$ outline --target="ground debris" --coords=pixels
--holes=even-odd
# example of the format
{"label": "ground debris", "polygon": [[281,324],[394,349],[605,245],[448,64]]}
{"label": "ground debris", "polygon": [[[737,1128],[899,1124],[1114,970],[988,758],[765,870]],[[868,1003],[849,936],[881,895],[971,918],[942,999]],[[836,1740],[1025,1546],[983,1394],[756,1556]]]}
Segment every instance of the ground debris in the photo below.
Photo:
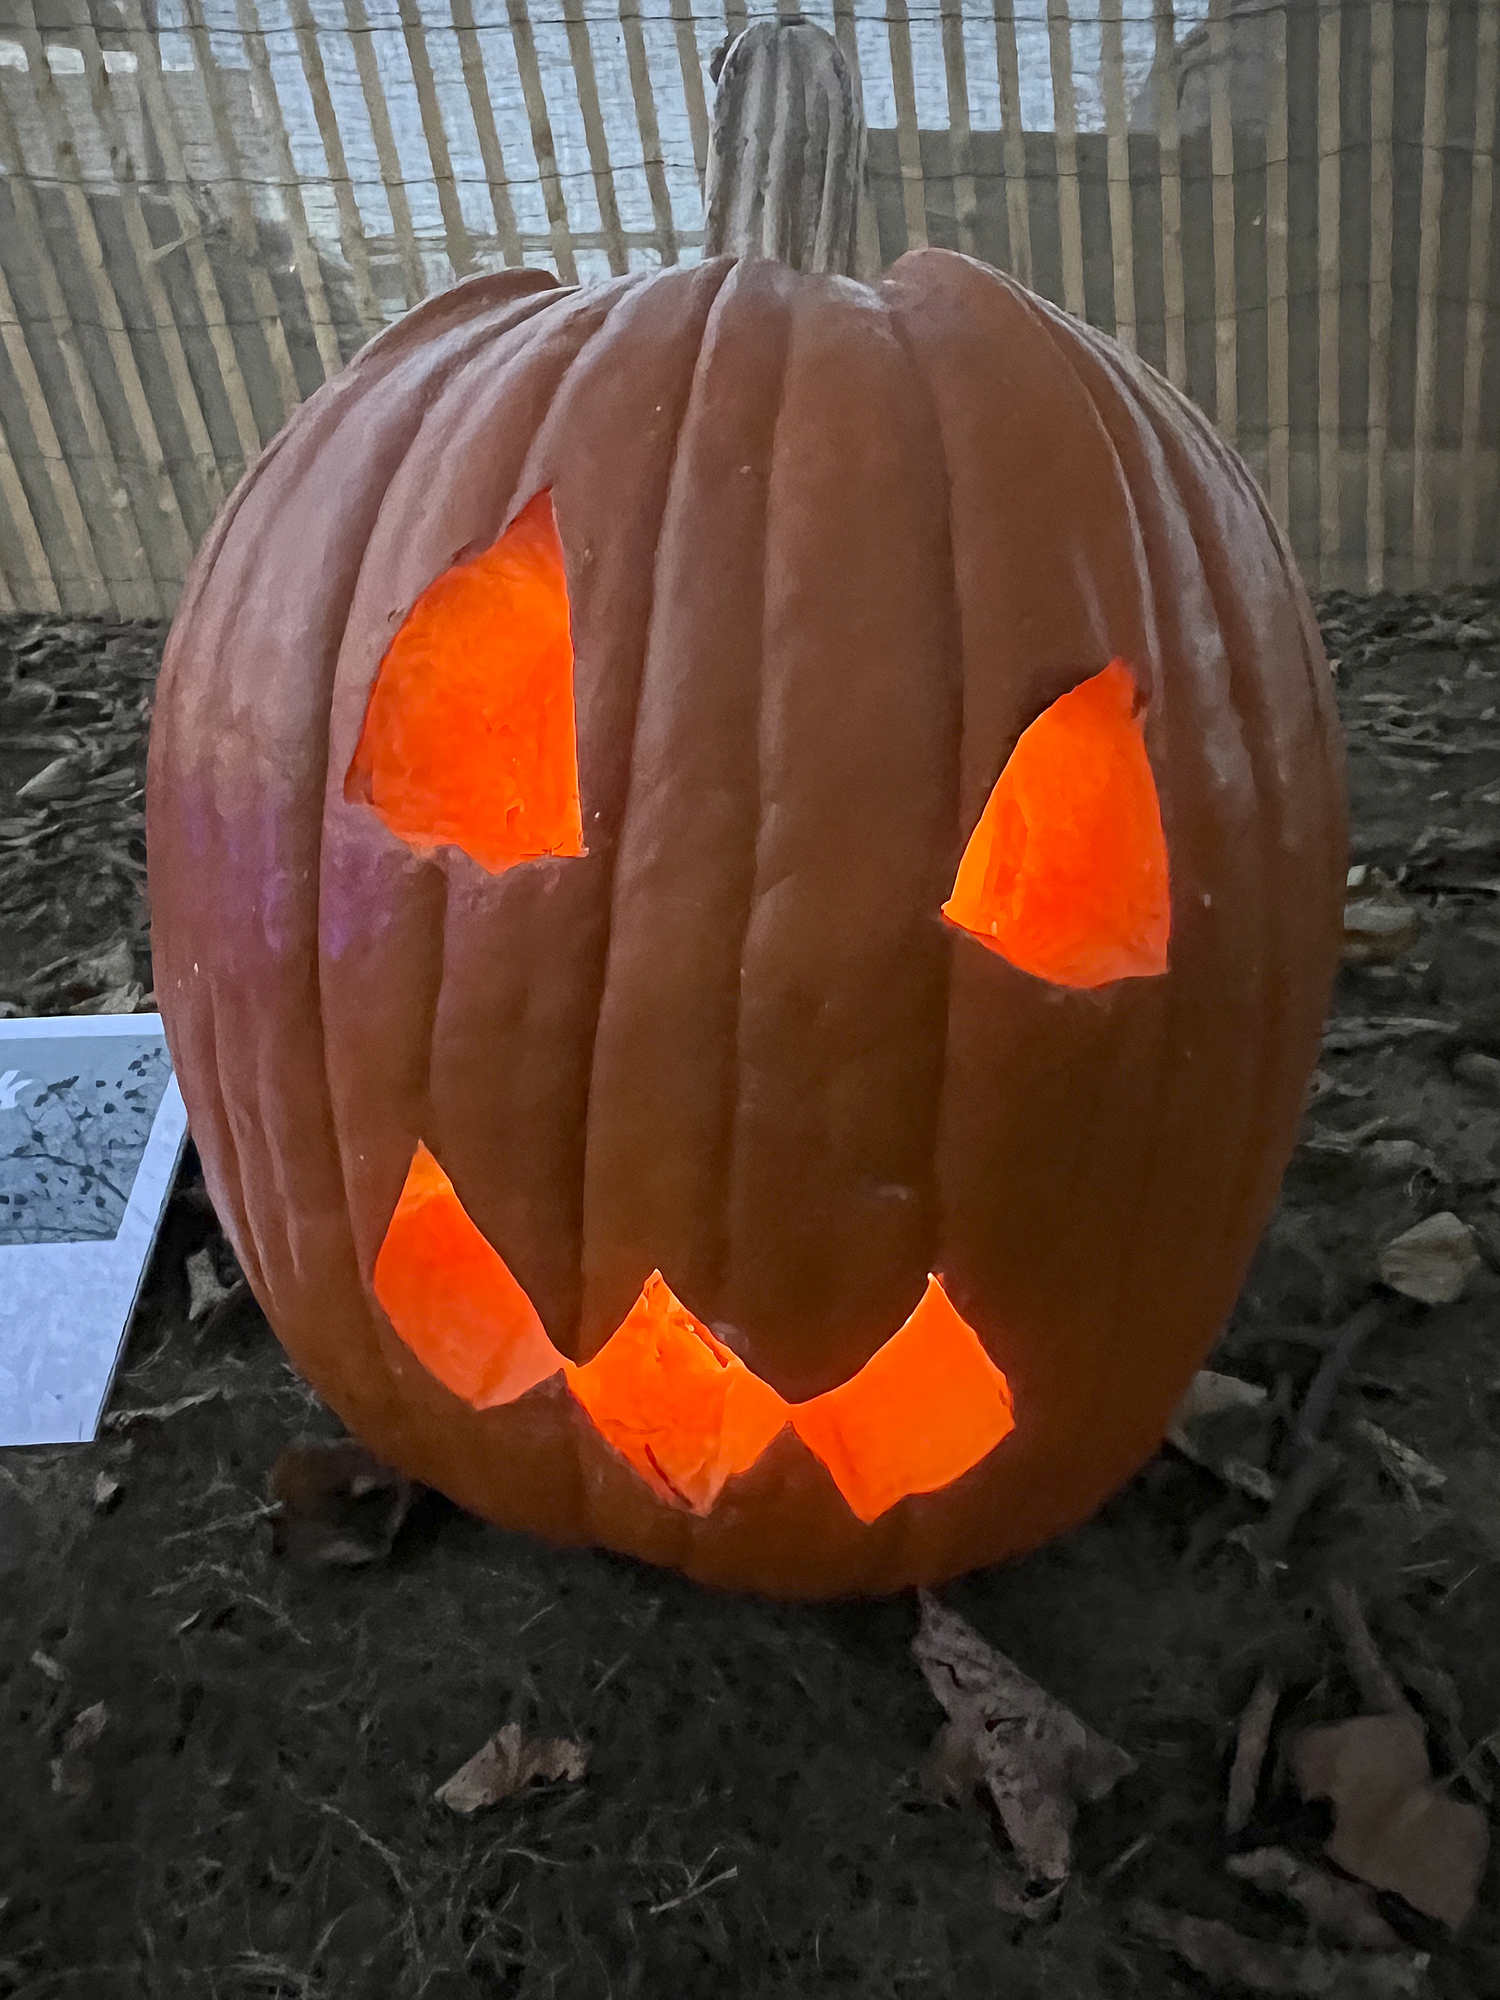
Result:
{"label": "ground debris", "polygon": [[518,1723],[507,1723],[433,1793],[436,1800],[458,1813],[467,1815],[499,1803],[534,1782],[554,1783],[582,1781],[587,1765],[587,1748],[575,1739],[526,1738]]}
{"label": "ground debris", "polygon": [[1379,869],[1350,871],[1361,879],[1350,884],[1351,892],[1343,909],[1344,960],[1351,964],[1388,963],[1401,958],[1419,938],[1422,926],[1421,910]]}
{"label": "ground debris", "polygon": [[1252,1818],[1275,1714],[1281,1695],[1280,1680],[1268,1673],[1262,1673],[1240,1718],[1236,1735],[1236,1745],[1227,1787],[1224,1822],[1226,1834],[1233,1839],[1242,1833]]}
{"label": "ground debris", "polygon": [[192,1324],[206,1318],[213,1310],[235,1294],[236,1286],[224,1284],[219,1276],[211,1249],[204,1247],[190,1254],[184,1262],[189,1288],[188,1318]]}
{"label": "ground debris", "polygon": [[346,1441],[297,1443],[283,1449],[270,1474],[273,1552],[300,1568],[315,1569],[364,1566],[387,1557],[415,1496],[413,1484],[380,1463],[360,1443]]}
{"label": "ground debris", "polygon": [[1414,1909],[1456,1930],[1471,1913],[1488,1853],[1488,1825],[1479,1807],[1453,1798],[1433,1782],[1421,1723],[1408,1711],[1366,1715],[1302,1730],[1291,1746],[1291,1764],[1303,1798],[1329,1800],[1336,1822],[1324,1849],[1338,1866],[1376,1887],[1398,1894]]}
{"label": "ground debris", "polygon": [[103,1420],[103,1428],[112,1431],[124,1430],[143,1422],[164,1422],[193,1409],[220,1398],[224,1392],[220,1386],[216,1385],[156,1405],[129,1407],[108,1413]]}
{"label": "ground debris", "polygon": [[1138,1899],[1127,1905],[1127,1921],[1137,1934],[1167,1947],[1210,1982],[1213,1990],[1228,1989],[1311,2000],[1416,2000],[1427,1964],[1425,1955],[1376,1952],[1346,1953],[1311,1945],[1285,1945],[1252,1938],[1224,1922],[1171,1911]]}
{"label": "ground debris", "polygon": [[1226,1864],[1229,1873],[1267,1893],[1285,1898],[1301,1909],[1316,1934],[1327,1940],[1365,1950],[1390,1951],[1400,1949],[1401,1939],[1380,1913],[1369,1887],[1313,1866],[1283,1848],[1266,1847],[1230,1856]]}
{"label": "ground debris", "polygon": [[1428,1305],[1451,1304],[1461,1297],[1482,1262],[1473,1231],[1453,1211],[1442,1211],[1428,1217],[1391,1240],[1380,1253],[1378,1267],[1381,1280],[1395,1292]]}
{"label": "ground debris", "polygon": [[1167,1442],[1191,1461],[1214,1473],[1222,1482],[1266,1504],[1275,1498],[1276,1484],[1262,1464],[1269,1444],[1266,1388],[1234,1376],[1206,1369],[1198,1371],[1167,1433]]}
{"label": "ground debris", "polygon": [[102,1700],[80,1711],[64,1736],[59,1755],[51,1763],[51,1783],[54,1794],[74,1798],[86,1797],[92,1789],[93,1777],[90,1753],[103,1734],[109,1719],[108,1708]]}
{"label": "ground debris", "polygon": [[1079,1804],[1100,1801],[1136,1764],[1126,1751],[1099,1735],[990,1646],[966,1622],[925,1591],[921,1593],[921,1626],[912,1647],[920,1668],[949,1718],[929,1755],[928,1776],[950,1796],[983,1788],[992,1798],[1026,1876],[1039,1883],[1061,1883],[1071,1869],[1071,1833]]}

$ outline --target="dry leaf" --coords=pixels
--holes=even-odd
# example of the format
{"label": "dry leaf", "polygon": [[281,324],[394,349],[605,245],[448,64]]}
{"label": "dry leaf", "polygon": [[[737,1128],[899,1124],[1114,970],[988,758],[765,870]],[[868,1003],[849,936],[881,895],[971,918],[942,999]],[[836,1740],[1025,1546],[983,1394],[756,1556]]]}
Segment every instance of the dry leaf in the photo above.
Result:
{"label": "dry leaf", "polygon": [[386,1557],[415,1497],[411,1483],[378,1462],[361,1444],[348,1440],[334,1443],[309,1443],[289,1446],[280,1454],[270,1475],[269,1488],[276,1509],[273,1519],[273,1551],[303,1568],[357,1567]]}
{"label": "dry leaf", "polygon": [[1169,1911],[1139,1900],[1128,1905],[1127,1916],[1134,1931],[1167,1947],[1208,1980],[1214,1991],[1236,1987],[1259,1993],[1304,2000],[1412,2000],[1420,1991],[1427,1960],[1423,1954],[1343,1953],[1312,1946],[1287,1946],[1254,1939],[1221,1922]]}
{"label": "dry leaf", "polygon": [[210,1249],[202,1248],[188,1256],[185,1261],[185,1270],[189,1286],[188,1319],[194,1323],[205,1317],[217,1306],[232,1295],[235,1288],[221,1283]]}
{"label": "dry leaf", "polygon": [[93,1506],[97,1512],[107,1513],[117,1504],[123,1491],[122,1482],[111,1473],[101,1471],[96,1477],[93,1490]]}
{"label": "dry leaf", "polygon": [[88,1753],[101,1737],[108,1721],[108,1711],[105,1703],[100,1701],[81,1711],[71,1725],[64,1739],[59,1756],[51,1761],[52,1792],[64,1796],[78,1798],[88,1795],[92,1784],[92,1773]]}
{"label": "dry leaf", "polygon": [[501,1802],[532,1782],[578,1782],[584,1777],[588,1751],[575,1739],[526,1739],[517,1723],[505,1725],[435,1791],[434,1798],[456,1812],[466,1815]]}
{"label": "dry leaf", "polygon": [[1360,1949],[1383,1951],[1399,1950],[1402,1940],[1380,1914],[1370,1890],[1364,1884],[1336,1876],[1308,1864],[1284,1849],[1271,1847],[1231,1856],[1226,1863],[1229,1872],[1264,1892],[1286,1898],[1301,1908],[1315,1932],[1326,1939]]}
{"label": "dry leaf", "polygon": [[1429,1305],[1453,1303],[1461,1296],[1481,1261],[1473,1231],[1452,1211],[1442,1211],[1425,1219],[1392,1240],[1380,1254],[1378,1269],[1383,1282],[1398,1293]]}
{"label": "dry leaf", "polygon": [[936,1762],[964,1789],[984,1787],[994,1800],[1006,1832],[1030,1878],[1051,1882],[1065,1880],[1070,1868],[1070,1836],[1079,1803],[1100,1801],[1135,1765],[1133,1757],[1092,1730],[990,1646],[966,1622],[923,1591],[921,1626],[912,1647],[919,1666],[950,1720],[935,1746]]}
{"label": "dry leaf", "polygon": [[1324,1847],[1335,1864],[1377,1888],[1395,1892],[1417,1910],[1456,1929],[1471,1912],[1488,1853],[1488,1823],[1479,1807],[1453,1798],[1432,1781],[1422,1726],[1410,1711],[1357,1717],[1303,1730],[1292,1746],[1292,1766],[1303,1798],[1330,1800],[1336,1824]]}

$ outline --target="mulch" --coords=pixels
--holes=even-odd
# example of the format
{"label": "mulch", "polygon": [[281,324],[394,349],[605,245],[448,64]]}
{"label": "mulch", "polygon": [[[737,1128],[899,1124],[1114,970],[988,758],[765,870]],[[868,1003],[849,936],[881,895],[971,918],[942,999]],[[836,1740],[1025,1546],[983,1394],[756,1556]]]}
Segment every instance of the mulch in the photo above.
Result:
{"label": "mulch", "polygon": [[[1195,1972],[1187,1918],[1225,1925],[1258,1948],[1305,1942],[1301,1918],[1225,1865],[1245,1848],[1320,1856],[1328,1808],[1301,1803],[1285,1772],[1291,1731],[1361,1706],[1335,1607],[1359,1601],[1384,1661],[1426,1725],[1434,1769],[1450,1795],[1488,1805],[1500,1776],[1500,1089],[1479,1056],[1500,1056],[1500,592],[1322,601],[1348,734],[1359,893],[1389,909],[1342,971],[1301,1145],[1214,1367],[1268,1392],[1237,1416],[1230,1477],[1167,1447],[1085,1530],[1023,1562],[963,1580],[943,1600],[1136,1764],[1077,1824],[1074,1876],[1040,1916],[1003,1891],[1005,1839],[990,1807],[943,1802],[921,1776],[941,1714],[913,1661],[914,1598],[803,1608],[714,1594],[607,1554],[555,1551],[488,1529],[431,1495],[345,1494],[357,1562],[300,1562],[267,1480],[289,1441],[337,1437],[241,1287],[191,1317],[188,1257],[236,1277],[190,1158],[170,1211],[104,1432],[93,1446],[0,1452],[0,2000],[293,2000],[860,1995],[860,2000],[1072,2000],[1252,1991],[1265,1953]],[[15,619],[0,625],[0,1013],[150,1005],[141,812],[145,740],[159,629]],[[1500,1917],[1493,1860],[1475,1913],[1454,1937],[1387,1894],[1381,1905],[1437,2000],[1492,2000],[1500,1990]],[[433,1793],[502,1727],[587,1750],[582,1779],[535,1784],[481,1811],[459,1813]],[[1456,1302],[1425,1306],[1380,1284],[1380,1250],[1405,1228],[1444,1210],[1466,1223],[1482,1260]],[[1268,1756],[1239,1831],[1225,1831],[1226,1791],[1240,1720],[1259,1682],[1278,1690]],[[1279,1988],[1357,2000],[1381,1990],[1348,1954],[1331,1953],[1331,1984]]]}

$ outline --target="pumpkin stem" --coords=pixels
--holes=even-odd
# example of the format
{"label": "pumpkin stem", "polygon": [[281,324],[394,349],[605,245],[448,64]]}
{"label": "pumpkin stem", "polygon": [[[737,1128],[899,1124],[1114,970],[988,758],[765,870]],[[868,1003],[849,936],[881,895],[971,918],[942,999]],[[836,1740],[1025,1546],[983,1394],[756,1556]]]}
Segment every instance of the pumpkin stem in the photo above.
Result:
{"label": "pumpkin stem", "polygon": [[803,272],[850,275],[860,274],[860,212],[865,179],[866,131],[858,86],[834,38],[816,24],[794,18],[754,22],[717,52],[711,72],[717,81],[706,174],[704,256],[771,257]]}

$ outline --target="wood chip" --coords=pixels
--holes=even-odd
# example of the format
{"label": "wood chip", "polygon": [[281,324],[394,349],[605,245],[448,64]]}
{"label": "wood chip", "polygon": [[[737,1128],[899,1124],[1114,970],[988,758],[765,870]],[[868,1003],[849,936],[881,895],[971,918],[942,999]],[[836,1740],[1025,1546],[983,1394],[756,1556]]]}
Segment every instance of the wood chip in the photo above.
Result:
{"label": "wood chip", "polygon": [[984,1788],[992,1797],[1021,1864],[1032,1881],[1057,1883],[1067,1878],[1071,1865],[1071,1833],[1079,1804],[1102,1800],[1136,1765],[1131,1755],[1095,1732],[984,1641],[976,1631],[927,1592],[921,1592],[921,1626],[912,1646],[918,1665],[950,1719],[938,1739],[930,1766],[951,1774],[950,1790]]}
{"label": "wood chip", "polygon": [[1224,1824],[1226,1833],[1231,1839],[1242,1833],[1252,1817],[1275,1713],[1281,1694],[1280,1681],[1268,1674],[1261,1675],[1241,1716],[1237,1731],[1236,1746],[1227,1787]]}
{"label": "wood chip", "polygon": [[208,1248],[202,1248],[185,1258],[185,1270],[189,1286],[188,1318],[193,1324],[204,1318],[234,1293],[236,1287],[224,1285],[219,1277],[212,1253]]}
{"label": "wood chip", "polygon": [[60,1753],[51,1763],[51,1783],[54,1794],[75,1798],[85,1797],[92,1788],[92,1768],[89,1754],[104,1732],[109,1719],[106,1703],[100,1701],[81,1711],[76,1717],[63,1740]]}
{"label": "wood chip", "polygon": [[526,1739],[518,1723],[506,1724],[434,1792],[435,1799],[455,1812],[466,1815],[494,1805],[534,1782],[580,1782],[586,1771],[587,1749],[575,1739]]}
{"label": "wood chip", "polygon": [[1473,1231],[1452,1211],[1442,1211],[1423,1220],[1389,1242],[1379,1255],[1378,1268],[1382,1281],[1395,1292],[1428,1305],[1450,1304],[1460,1298],[1482,1262]]}

